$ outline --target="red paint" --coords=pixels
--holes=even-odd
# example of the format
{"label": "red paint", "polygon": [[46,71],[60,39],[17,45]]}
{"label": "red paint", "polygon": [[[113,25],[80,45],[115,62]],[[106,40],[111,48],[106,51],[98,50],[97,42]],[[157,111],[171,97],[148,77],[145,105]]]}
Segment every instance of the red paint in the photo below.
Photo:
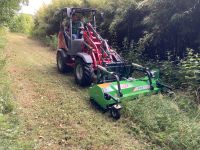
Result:
{"label": "red paint", "polygon": [[[93,62],[93,66],[94,70],[97,70],[97,65],[103,65],[103,61],[106,65],[107,64],[114,62],[112,61],[117,59],[118,55],[115,51],[111,50],[109,46],[108,47],[108,51],[110,52],[110,56],[109,56],[105,53],[102,54],[101,46],[103,46],[102,41],[98,39],[98,38],[92,31],[92,26],[89,22],[87,26],[88,30],[82,29],[83,31],[83,38],[86,43],[91,47],[91,49],[87,48],[83,43],[82,46],[82,52],[84,52],[88,54],[92,57]],[[67,49],[66,47],[67,47],[64,39],[63,32],[59,32],[58,37],[58,48]],[[66,64],[70,66],[74,67],[75,59],[71,57]]]}

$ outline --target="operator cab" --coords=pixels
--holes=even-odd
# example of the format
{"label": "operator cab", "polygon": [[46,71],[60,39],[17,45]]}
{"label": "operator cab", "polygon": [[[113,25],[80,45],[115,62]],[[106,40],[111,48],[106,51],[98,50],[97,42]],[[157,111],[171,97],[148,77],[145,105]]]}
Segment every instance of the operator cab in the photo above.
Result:
{"label": "operator cab", "polygon": [[58,36],[59,39],[58,48],[66,50],[69,55],[76,55],[77,53],[82,51],[82,47],[81,49],[82,44],[84,41],[82,37],[83,33],[82,31],[84,28],[84,24],[90,22],[96,29],[96,20],[95,16],[97,11],[96,9],[84,8],[65,8],[60,11],[62,19],[61,19],[59,35]]}

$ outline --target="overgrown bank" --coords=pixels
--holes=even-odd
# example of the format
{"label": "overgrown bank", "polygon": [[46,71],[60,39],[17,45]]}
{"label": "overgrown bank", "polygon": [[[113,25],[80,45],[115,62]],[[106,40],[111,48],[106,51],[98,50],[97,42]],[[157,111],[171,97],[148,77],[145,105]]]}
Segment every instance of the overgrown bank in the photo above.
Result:
{"label": "overgrown bank", "polygon": [[8,31],[8,29],[2,26],[0,28],[0,149],[3,150],[25,149],[29,148],[27,147],[29,146],[24,143],[26,142],[19,142],[18,137],[20,131],[19,128],[19,123],[18,118],[15,112],[14,103],[13,98],[11,92],[10,85],[8,77],[8,74],[6,70],[6,64],[7,60],[4,49],[6,45],[7,39],[6,40],[6,35]]}
{"label": "overgrown bank", "polygon": [[152,144],[152,148],[155,146],[159,146],[159,149],[163,149],[180,150],[185,149],[189,150],[200,149],[199,141],[200,143],[200,127],[199,123],[200,119],[200,111],[199,106],[189,100],[193,97],[184,95],[186,94],[179,93],[174,100],[170,98],[160,95],[149,97],[142,97],[137,100],[123,104],[125,105],[123,113],[128,118],[127,127],[131,129],[131,134],[141,139],[144,139]]}
{"label": "overgrown bank", "polygon": [[0,27],[0,78],[1,78],[0,82],[1,86],[0,87],[0,112],[1,114],[5,114],[10,112],[12,111],[12,107],[10,99],[9,85],[7,77],[7,74],[5,70],[6,59],[4,51],[4,48],[6,44],[6,34],[8,29],[4,27]]}

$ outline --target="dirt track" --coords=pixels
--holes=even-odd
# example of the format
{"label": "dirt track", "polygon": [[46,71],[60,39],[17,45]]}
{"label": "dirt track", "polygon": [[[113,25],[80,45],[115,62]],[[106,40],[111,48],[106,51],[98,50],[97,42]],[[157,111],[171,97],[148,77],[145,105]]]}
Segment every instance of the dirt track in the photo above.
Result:
{"label": "dirt track", "polygon": [[9,41],[6,50],[8,58],[8,69],[11,80],[11,85],[16,103],[16,110],[20,120],[21,129],[20,140],[26,140],[32,144],[33,149],[49,150],[66,149],[75,149],[112,150],[120,149],[118,150],[133,149],[142,149],[145,147],[140,143],[131,135],[129,135],[125,127],[124,121],[123,117],[120,121],[116,122],[109,118],[107,114],[104,114],[94,108],[89,102],[87,94],[87,89],[82,89],[74,84],[74,79],[72,74],[60,75],[57,71],[55,61],[55,53],[47,47],[38,42],[28,38],[25,36],[17,34],[9,34],[8,37]]}

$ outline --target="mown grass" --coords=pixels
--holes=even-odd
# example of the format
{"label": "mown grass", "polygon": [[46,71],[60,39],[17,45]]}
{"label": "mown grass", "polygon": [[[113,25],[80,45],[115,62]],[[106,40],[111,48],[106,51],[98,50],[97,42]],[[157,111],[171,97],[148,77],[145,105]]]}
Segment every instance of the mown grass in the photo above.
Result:
{"label": "mown grass", "polygon": [[29,144],[27,144],[24,142],[19,142],[17,138],[20,131],[19,128],[19,122],[17,117],[14,111],[14,105],[12,99],[12,97],[9,85],[10,85],[9,82],[7,75],[6,68],[5,70],[6,61],[6,57],[4,53],[4,49],[6,44],[6,37],[7,29],[3,27],[0,27],[0,150],[12,150],[27,149],[29,148]]}
{"label": "mown grass", "polygon": [[132,134],[138,137],[146,140],[151,143],[153,148],[161,147],[158,149],[164,149],[181,150],[185,149],[189,150],[200,149],[200,128],[199,119],[200,111],[197,105],[192,102],[191,99],[192,97],[182,93],[178,94],[176,98],[172,100],[171,98],[160,95],[153,96],[149,97],[142,97],[137,100],[125,103],[124,104],[125,106],[123,111],[126,117],[129,118],[129,122],[127,125],[131,130]]}

